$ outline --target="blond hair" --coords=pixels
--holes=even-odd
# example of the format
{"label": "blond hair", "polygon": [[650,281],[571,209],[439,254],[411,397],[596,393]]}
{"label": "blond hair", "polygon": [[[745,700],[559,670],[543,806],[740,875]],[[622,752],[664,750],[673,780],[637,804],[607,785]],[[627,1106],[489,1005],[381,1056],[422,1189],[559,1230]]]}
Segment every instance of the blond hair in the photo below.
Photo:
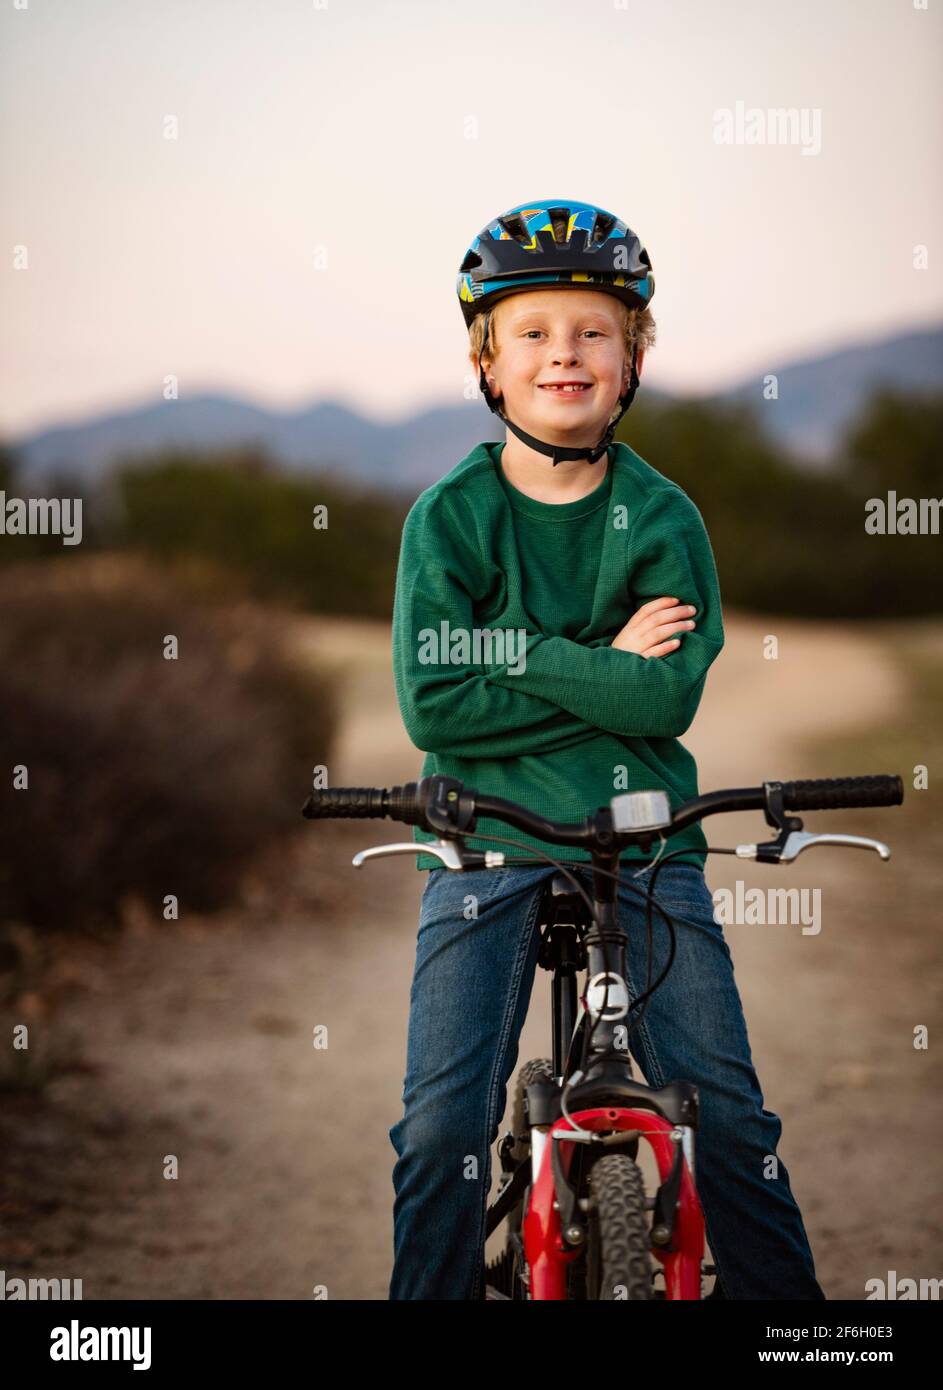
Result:
{"label": "blond hair", "polygon": [[[624,339],[626,354],[630,358],[634,346],[646,351],[654,345],[656,337],[656,324],[649,306],[631,308],[621,300],[617,300],[622,312]],[[487,340],[484,335],[485,315],[483,311],[476,315],[469,326],[469,359],[473,362],[482,355],[494,362],[497,354],[494,336],[494,312],[489,315]]]}

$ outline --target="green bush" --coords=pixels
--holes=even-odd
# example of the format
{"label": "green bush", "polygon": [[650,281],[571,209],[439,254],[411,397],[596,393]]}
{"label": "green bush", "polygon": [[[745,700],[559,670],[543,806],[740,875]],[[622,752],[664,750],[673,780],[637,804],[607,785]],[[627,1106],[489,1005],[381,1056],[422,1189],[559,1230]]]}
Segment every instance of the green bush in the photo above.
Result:
{"label": "green bush", "polygon": [[[213,561],[242,580],[247,591],[262,598],[277,597],[326,613],[390,617],[401,530],[409,502],[323,478],[300,477],[276,471],[254,450],[242,450],[202,457],[169,454],[149,464],[121,468],[115,473],[117,542],[165,559],[196,556]],[[315,529],[313,508],[327,507],[327,527]]]}

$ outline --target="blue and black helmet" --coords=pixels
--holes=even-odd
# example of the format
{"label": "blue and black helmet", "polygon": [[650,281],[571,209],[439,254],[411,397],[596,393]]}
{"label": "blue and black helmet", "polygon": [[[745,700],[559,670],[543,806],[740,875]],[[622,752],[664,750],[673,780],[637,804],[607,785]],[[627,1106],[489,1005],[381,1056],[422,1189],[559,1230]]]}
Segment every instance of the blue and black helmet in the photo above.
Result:
{"label": "blue and black helmet", "polygon": [[655,282],[649,257],[639,238],[620,218],[596,205],[570,200],[539,200],[513,208],[486,225],[468,247],[458,273],[457,292],[466,324],[502,297],[526,289],[561,285],[595,289],[614,294],[630,307],[645,307],[653,298]]}
{"label": "blue and black helmet", "polygon": [[[467,327],[480,312],[485,315],[485,337],[491,310],[500,298],[526,290],[553,287],[591,289],[614,295],[631,308],[645,308],[653,297],[655,285],[650,258],[637,235],[620,218],[596,205],[577,201],[550,199],[523,204],[504,213],[483,228],[467,250],[458,272],[457,293]],[[610,447],[617,423],[631,406],[639,383],[636,347],[632,354],[630,381],[602,439],[594,447],[562,446],[537,439],[509,419],[489,390],[483,366],[479,363],[479,387],[490,410],[526,444],[552,458],[554,465],[564,460],[586,458],[594,464]]]}

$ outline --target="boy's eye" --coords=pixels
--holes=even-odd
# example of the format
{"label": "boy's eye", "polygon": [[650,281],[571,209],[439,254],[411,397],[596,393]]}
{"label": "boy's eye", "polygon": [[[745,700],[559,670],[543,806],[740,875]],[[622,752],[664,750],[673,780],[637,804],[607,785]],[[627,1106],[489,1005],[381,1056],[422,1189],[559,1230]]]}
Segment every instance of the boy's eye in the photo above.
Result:
{"label": "boy's eye", "polygon": [[[523,336],[529,338],[533,335],[542,333],[544,330],[533,329],[531,330],[525,330]],[[595,337],[600,336],[604,336],[600,330],[596,330],[586,329],[588,330],[583,330],[584,334],[589,334]]]}

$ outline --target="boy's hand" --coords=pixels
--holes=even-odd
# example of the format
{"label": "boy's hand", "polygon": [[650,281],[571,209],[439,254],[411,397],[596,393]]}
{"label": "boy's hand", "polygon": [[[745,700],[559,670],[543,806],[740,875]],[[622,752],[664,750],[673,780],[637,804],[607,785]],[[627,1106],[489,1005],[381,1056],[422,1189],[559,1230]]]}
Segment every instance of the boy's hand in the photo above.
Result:
{"label": "boy's hand", "polygon": [[680,644],[680,637],[673,637],[674,633],[693,629],[695,625],[692,616],[696,610],[693,605],[683,605],[674,597],[663,597],[651,601],[640,607],[611,643],[612,647],[638,654],[646,658],[659,657],[677,649]]}

